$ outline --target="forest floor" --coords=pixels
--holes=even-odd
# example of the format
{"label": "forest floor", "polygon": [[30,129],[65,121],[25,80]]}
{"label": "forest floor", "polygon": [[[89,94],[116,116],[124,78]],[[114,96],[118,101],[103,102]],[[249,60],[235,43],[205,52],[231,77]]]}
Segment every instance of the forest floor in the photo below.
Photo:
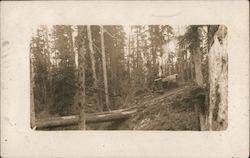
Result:
{"label": "forest floor", "polygon": [[126,120],[117,121],[113,122],[89,124],[87,129],[90,130],[171,130],[175,131],[184,130],[196,130],[194,131],[200,130],[199,123],[198,114],[195,110],[195,108],[190,98],[190,93],[194,86],[190,83],[176,88],[168,89],[163,90],[165,91],[160,91],[160,93],[155,92],[153,93],[141,94],[137,96],[130,102],[123,106],[122,108],[133,107],[137,107],[137,112],[128,119]]}
{"label": "forest floor", "polygon": [[[88,130],[166,130],[177,131],[190,130],[199,131],[200,129],[199,115],[192,100],[192,92],[195,88],[195,84],[189,83],[187,84],[169,89],[165,89],[160,91],[154,92],[142,93],[132,97],[127,103],[123,105],[120,109],[134,107],[137,109],[137,112],[129,117],[128,119],[110,122],[94,123],[90,123],[86,125]],[[72,126],[67,126],[51,128],[43,129],[46,130],[79,130],[78,125],[70,125]]]}

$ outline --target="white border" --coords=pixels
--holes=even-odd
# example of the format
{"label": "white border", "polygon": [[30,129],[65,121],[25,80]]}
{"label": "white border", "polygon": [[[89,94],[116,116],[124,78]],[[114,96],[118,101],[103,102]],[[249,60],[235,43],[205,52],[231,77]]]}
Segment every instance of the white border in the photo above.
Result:
{"label": "white border", "polygon": [[[249,112],[249,42],[248,1],[234,1],[230,2],[220,1],[213,2],[207,1],[183,1],[179,2],[175,1],[166,2],[160,1],[145,1],[141,2],[123,1],[96,1],[92,2],[88,1],[83,2],[77,1],[63,1],[19,2],[1,2],[1,40],[9,41],[9,46],[2,48],[1,72],[1,156],[6,157],[119,157],[219,157],[244,157],[248,156],[249,142]],[[229,59],[229,125],[227,131],[213,132],[169,131],[47,131],[32,131],[29,127],[29,55],[29,43],[32,29],[36,28],[40,24],[82,24],[80,25],[89,24],[116,24],[168,24],[172,25],[203,24],[225,24],[228,28],[229,38],[229,47],[228,51]]]}

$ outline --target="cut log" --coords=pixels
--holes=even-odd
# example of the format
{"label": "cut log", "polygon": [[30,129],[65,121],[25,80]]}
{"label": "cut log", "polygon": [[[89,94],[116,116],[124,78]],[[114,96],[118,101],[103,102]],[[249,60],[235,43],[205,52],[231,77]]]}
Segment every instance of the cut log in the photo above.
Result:
{"label": "cut log", "polygon": [[91,123],[104,122],[118,120],[125,119],[127,118],[132,114],[136,113],[137,110],[135,109],[136,110],[126,111],[116,113],[104,114],[100,114],[93,116],[91,116],[87,117],[87,123]]}
{"label": "cut log", "polygon": [[[94,123],[103,122],[114,121],[119,120],[126,119],[131,115],[137,112],[137,110],[135,109],[130,110],[126,109],[123,109],[114,111],[109,112],[99,113],[90,114],[86,114],[86,123]],[[71,116],[57,117],[42,119],[37,119],[36,122],[36,128],[39,129],[47,128],[52,127],[65,126],[72,125],[76,125],[79,123],[80,117],[79,115],[73,115]]]}
{"label": "cut log", "polygon": [[36,119],[36,129],[40,129],[53,127],[64,126],[70,125],[74,125],[78,124],[80,120],[80,116],[78,115],[73,115],[71,116],[57,117],[42,119]]}

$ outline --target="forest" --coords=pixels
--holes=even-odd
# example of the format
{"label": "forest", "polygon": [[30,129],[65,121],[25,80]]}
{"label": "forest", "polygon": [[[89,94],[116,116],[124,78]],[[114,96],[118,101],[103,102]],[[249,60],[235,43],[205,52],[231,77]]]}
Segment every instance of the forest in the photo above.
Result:
{"label": "forest", "polygon": [[226,130],[228,123],[227,101],[228,89],[228,65],[227,42],[228,34],[227,27],[222,25],[182,25],[178,26],[164,25],[76,25],[41,25],[33,31],[30,43],[30,69],[31,101],[31,128],[49,130],[64,130],[68,129],[93,130],[111,129],[116,130],[191,130]]}

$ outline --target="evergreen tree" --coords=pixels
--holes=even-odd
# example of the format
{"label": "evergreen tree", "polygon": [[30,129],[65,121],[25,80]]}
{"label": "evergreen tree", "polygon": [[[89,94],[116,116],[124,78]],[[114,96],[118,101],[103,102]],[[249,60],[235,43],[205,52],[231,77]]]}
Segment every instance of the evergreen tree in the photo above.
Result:
{"label": "evergreen tree", "polygon": [[54,83],[54,101],[53,105],[50,109],[52,113],[57,113],[61,115],[66,115],[70,113],[71,112],[71,108],[74,104],[74,98],[76,90],[75,89],[75,84],[76,80],[75,73],[75,61],[73,48],[72,30],[71,26],[62,26],[56,25],[58,26],[54,26],[54,32],[55,40],[54,38],[55,51],[57,54],[58,66],[55,74]]}

